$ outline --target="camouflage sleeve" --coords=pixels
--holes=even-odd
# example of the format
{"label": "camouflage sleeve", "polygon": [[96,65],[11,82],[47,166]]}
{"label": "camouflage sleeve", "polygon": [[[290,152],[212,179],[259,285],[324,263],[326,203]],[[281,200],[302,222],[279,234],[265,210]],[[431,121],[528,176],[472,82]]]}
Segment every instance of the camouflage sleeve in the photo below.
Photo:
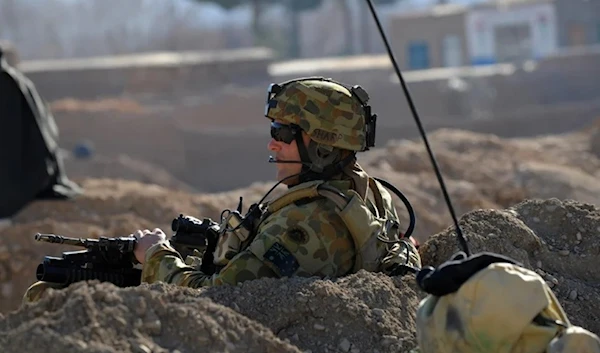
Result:
{"label": "camouflage sleeve", "polygon": [[208,275],[194,267],[187,265],[181,257],[179,253],[172,248],[168,243],[159,243],[152,247],[148,250],[142,272],[142,282],[152,283],[159,281],[187,287],[195,288],[207,286],[216,286],[226,284],[235,284],[242,281],[259,277],[271,277],[276,276],[264,267],[262,263],[251,254],[245,251],[239,254],[231,260],[227,266],[223,268],[220,272],[212,275]]}
{"label": "camouflage sleeve", "polygon": [[259,229],[256,237],[249,247],[236,256],[218,273],[211,276],[185,264],[179,254],[166,243],[156,245],[148,250],[142,274],[142,281],[150,283],[160,281],[190,287],[214,286],[225,284],[234,285],[239,282],[265,277],[280,277],[296,275],[307,276],[338,276],[351,271],[354,257],[352,237],[328,200],[318,200],[300,206],[290,205],[285,207],[265,220]]}

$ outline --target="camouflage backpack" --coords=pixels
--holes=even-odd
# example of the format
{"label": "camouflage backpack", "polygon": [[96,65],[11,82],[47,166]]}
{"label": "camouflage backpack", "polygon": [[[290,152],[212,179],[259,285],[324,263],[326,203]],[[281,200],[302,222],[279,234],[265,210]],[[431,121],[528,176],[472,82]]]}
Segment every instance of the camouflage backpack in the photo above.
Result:
{"label": "camouflage backpack", "polygon": [[600,340],[596,335],[580,327],[571,324],[557,299],[544,280],[535,272],[512,263],[493,263],[476,273],[460,286],[456,292],[441,296],[430,295],[421,301],[417,313],[417,337],[420,353],[543,353],[565,353],[569,352],[588,353],[600,353]]}

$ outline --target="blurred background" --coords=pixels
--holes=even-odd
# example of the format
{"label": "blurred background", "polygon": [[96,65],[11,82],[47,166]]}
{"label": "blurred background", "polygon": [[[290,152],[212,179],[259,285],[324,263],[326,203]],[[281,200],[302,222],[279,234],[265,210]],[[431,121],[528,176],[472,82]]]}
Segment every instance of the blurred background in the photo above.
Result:
{"label": "blurred background", "polygon": [[[366,2],[361,0],[169,0],[45,0],[0,0],[0,39],[13,46],[13,64],[32,80],[43,97],[50,103],[60,131],[60,146],[71,152],[66,169],[71,176],[107,176],[139,179],[201,191],[223,191],[274,177],[266,162],[268,133],[263,111],[266,85],[298,76],[325,75],[350,84],[361,84],[368,90],[379,119],[377,146],[382,146],[391,139],[419,137]],[[600,0],[505,0],[491,1],[375,0],[377,8],[426,127],[431,130],[441,127],[452,127],[508,137],[565,132],[587,125],[600,114]]]}

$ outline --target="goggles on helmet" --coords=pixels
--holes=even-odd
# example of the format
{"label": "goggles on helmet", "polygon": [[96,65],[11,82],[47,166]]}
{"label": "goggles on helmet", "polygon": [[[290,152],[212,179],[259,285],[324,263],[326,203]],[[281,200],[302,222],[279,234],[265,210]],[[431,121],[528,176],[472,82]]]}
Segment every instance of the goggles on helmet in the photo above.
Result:
{"label": "goggles on helmet", "polygon": [[271,108],[274,108],[277,103],[273,98],[279,93],[282,91],[282,86],[274,83],[269,85],[267,92],[265,111],[264,113],[265,117],[268,117],[268,113]]}

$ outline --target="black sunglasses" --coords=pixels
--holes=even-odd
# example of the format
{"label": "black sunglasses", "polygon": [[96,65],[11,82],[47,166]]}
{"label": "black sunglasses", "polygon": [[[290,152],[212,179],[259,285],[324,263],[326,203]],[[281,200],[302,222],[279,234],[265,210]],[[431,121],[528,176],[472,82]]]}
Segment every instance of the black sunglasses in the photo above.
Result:
{"label": "black sunglasses", "polygon": [[296,135],[300,130],[296,127],[292,125],[287,125],[283,124],[273,121],[271,124],[271,136],[274,140],[288,144],[294,141]]}

